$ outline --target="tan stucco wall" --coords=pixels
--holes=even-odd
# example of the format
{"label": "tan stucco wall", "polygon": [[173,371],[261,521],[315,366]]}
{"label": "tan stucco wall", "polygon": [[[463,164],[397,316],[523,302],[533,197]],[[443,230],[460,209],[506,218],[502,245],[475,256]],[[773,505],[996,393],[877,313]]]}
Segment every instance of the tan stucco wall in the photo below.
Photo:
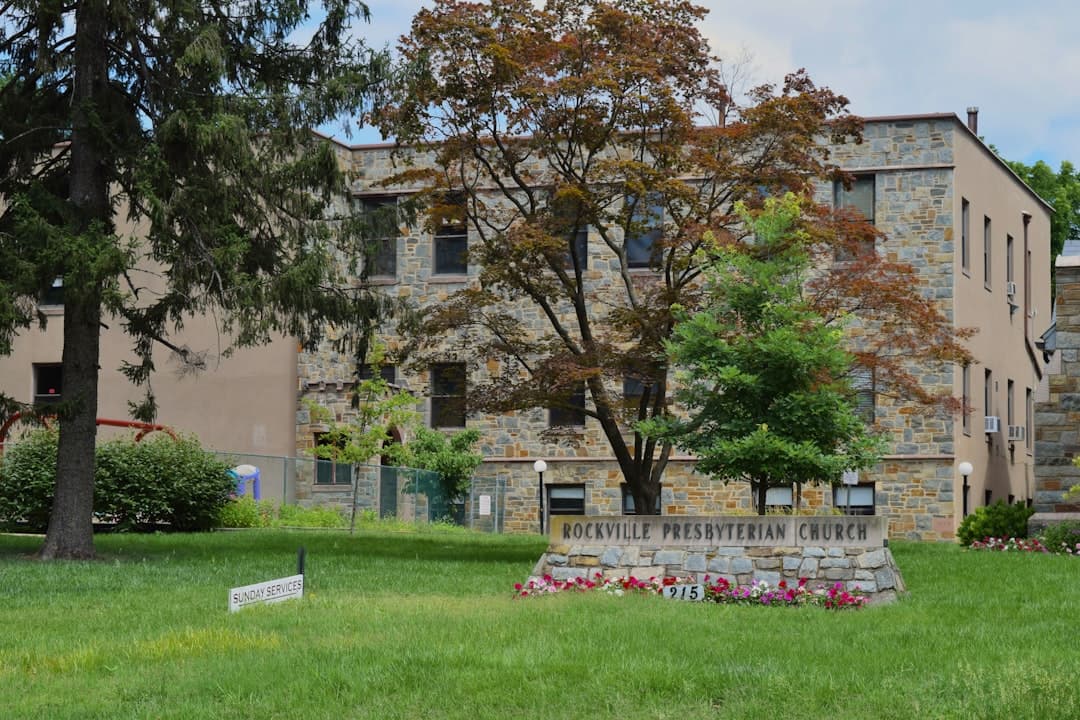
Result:
{"label": "tan stucco wall", "polygon": [[[971,367],[971,430],[967,435],[957,426],[956,458],[971,462],[976,469],[969,479],[971,507],[982,506],[986,489],[992,491],[992,501],[1012,496],[1021,501],[1034,497],[1034,439],[1029,432],[1023,442],[1008,443],[1008,379],[1014,382],[1013,424],[1032,429],[1025,395],[1038,389],[1043,358],[1034,343],[1051,323],[1050,284],[1050,216],[1045,205],[993,157],[985,146],[960,126],[956,133],[956,188],[953,211],[956,222],[954,269],[956,279],[955,312],[958,326],[982,328],[969,344],[976,360]],[[971,258],[968,271],[961,267],[959,240],[962,199],[968,199],[971,231]],[[1006,238],[1013,237],[1013,278],[1018,288],[1013,300],[1018,307],[1011,310],[1006,293]],[[991,220],[991,271],[988,289],[983,268],[984,216]],[[1002,431],[988,436],[983,430],[983,419],[987,414],[1001,418]],[[992,396],[989,409],[984,402],[985,370],[992,371]],[[1030,253],[1030,287],[1025,277],[1025,215],[1030,217],[1027,228],[1027,248]],[[955,374],[955,393],[960,394],[962,378],[959,368]]]}

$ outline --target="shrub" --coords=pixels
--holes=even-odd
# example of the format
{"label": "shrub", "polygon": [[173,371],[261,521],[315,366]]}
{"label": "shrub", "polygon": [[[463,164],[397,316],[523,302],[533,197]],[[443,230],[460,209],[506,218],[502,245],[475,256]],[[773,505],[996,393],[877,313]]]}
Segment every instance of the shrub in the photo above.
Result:
{"label": "shrub", "polygon": [[1049,551],[1057,553],[1080,554],[1080,521],[1069,521],[1047,525],[1042,534],[1042,543]]}
{"label": "shrub", "polygon": [[228,528],[247,528],[270,527],[275,513],[275,508],[272,502],[264,500],[256,502],[251,496],[240,496],[231,499],[221,507],[218,518],[218,526]]}
{"label": "shrub", "polygon": [[[138,443],[129,438],[106,442],[97,447],[94,496],[95,517],[115,523],[118,529],[129,530],[148,525],[168,524],[180,531],[206,530],[215,524],[221,507],[227,502],[235,486],[226,464],[203,450],[195,438],[174,439],[160,436]],[[47,526],[55,484],[57,441],[57,430],[37,430],[6,452],[0,477],[0,523],[22,521],[37,531]]]}
{"label": "shrub", "polygon": [[54,429],[35,429],[22,440],[6,449],[0,467],[0,523],[11,524],[17,521],[24,521],[32,530],[43,531],[47,526],[52,505],[55,485],[58,437],[58,431]]}
{"label": "shrub", "polygon": [[1027,538],[1027,521],[1035,511],[1023,504],[1009,505],[1000,500],[992,505],[981,507],[963,519],[956,535],[963,545],[968,546],[974,541],[989,538]]}

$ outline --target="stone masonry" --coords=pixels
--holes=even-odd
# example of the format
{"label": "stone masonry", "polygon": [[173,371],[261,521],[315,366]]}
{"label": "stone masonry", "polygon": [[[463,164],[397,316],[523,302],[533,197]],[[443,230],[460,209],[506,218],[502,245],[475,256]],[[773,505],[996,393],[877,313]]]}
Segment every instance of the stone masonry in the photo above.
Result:
{"label": "stone masonry", "polygon": [[[953,319],[958,226],[955,175],[957,134],[964,130],[952,115],[868,122],[863,143],[832,146],[830,160],[850,171],[875,175],[875,224],[887,237],[877,248],[887,258],[910,263],[918,272],[920,291]],[[544,484],[584,485],[586,513],[613,514],[621,513],[621,475],[599,427],[593,422],[552,437],[545,409],[491,416],[470,416],[468,425],[482,430],[481,449],[486,459],[477,476],[499,481],[506,488],[505,531],[534,533],[538,528],[535,459],[544,458],[550,468]],[[889,535],[911,539],[950,540],[960,511],[954,470],[959,418],[946,412],[929,412],[880,394],[876,398],[876,424],[887,434],[889,451],[883,463],[860,479],[875,486],[875,512],[889,518]],[[402,227],[397,252],[397,276],[384,282],[386,293],[422,307],[443,302],[453,293],[476,283],[477,268],[471,266],[466,277],[434,275],[432,238],[418,227]],[[753,511],[747,483],[720,484],[694,473],[692,457],[672,460],[662,480],[661,513],[689,515]],[[299,397],[329,408],[337,420],[348,420],[352,412],[348,405],[351,367],[328,343],[316,352],[299,354]],[[409,193],[411,188],[385,188],[380,182],[397,170],[389,147],[358,147],[341,154],[355,176],[353,191],[358,195]],[[610,299],[604,295],[616,265],[609,250],[595,235],[589,237],[587,279],[598,313],[605,313]],[[956,371],[949,365],[910,367],[918,382],[931,393],[954,394]],[[466,349],[447,342],[446,361],[469,361],[470,382],[491,376],[501,369],[482,358],[469,357]],[[426,412],[430,378],[425,370],[409,376],[399,368],[399,384],[418,395],[417,411]],[[830,488],[803,487],[803,507],[833,512]],[[300,404],[296,428],[298,449],[310,447],[318,430]],[[506,309],[540,332],[545,319],[535,307],[525,303]],[[873,328],[853,324],[847,329],[854,342],[874,332]],[[817,200],[831,203],[833,186],[823,183],[817,190]],[[390,333],[382,338],[392,351],[401,341]],[[635,277],[648,283],[648,271],[634,270]]]}
{"label": "stone masonry", "polygon": [[[773,546],[709,543],[631,542],[561,541],[553,530],[551,543],[530,574],[533,579],[549,575],[556,580],[594,577],[598,574],[605,578],[634,577],[641,579],[676,577],[693,581],[720,577],[737,586],[764,581],[774,588],[783,580],[792,585],[804,578],[811,587],[830,586],[838,582],[848,591],[860,590],[876,602],[889,602],[905,591],[905,584],[889,548],[881,543],[857,545],[799,544],[792,537],[789,544]],[[752,523],[754,518],[714,518],[708,520]],[[675,522],[692,519],[672,516],[663,520]]]}
{"label": "stone masonry", "polygon": [[1064,493],[1080,482],[1080,469],[1072,464],[1080,451],[1080,256],[1063,256],[1057,259],[1056,334],[1055,338],[1060,370],[1049,376],[1049,400],[1036,404],[1036,454],[1034,507],[1038,512],[1048,513],[1080,510],[1080,503],[1068,504],[1063,499]]}

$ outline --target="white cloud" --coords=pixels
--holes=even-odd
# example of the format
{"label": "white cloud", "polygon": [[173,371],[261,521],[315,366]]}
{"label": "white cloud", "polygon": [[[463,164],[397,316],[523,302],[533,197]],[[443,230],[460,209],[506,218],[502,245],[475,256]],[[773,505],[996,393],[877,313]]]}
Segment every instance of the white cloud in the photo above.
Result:
{"label": "white cloud", "polygon": [[[752,53],[753,81],[780,83],[786,73],[804,66],[815,81],[849,97],[852,111],[866,116],[951,112],[963,117],[968,105],[980,107],[980,132],[1009,158],[1030,162],[1042,158],[1055,165],[1064,158],[1080,162],[1080,49],[1074,35],[1080,24],[1080,4],[1058,0],[1019,3],[1008,0],[909,0],[903,4],[856,0],[698,0],[710,11],[702,27],[715,53],[730,62],[740,57],[745,49]],[[393,43],[408,30],[413,14],[427,3],[420,0],[369,0],[372,24],[357,29],[373,48]]]}

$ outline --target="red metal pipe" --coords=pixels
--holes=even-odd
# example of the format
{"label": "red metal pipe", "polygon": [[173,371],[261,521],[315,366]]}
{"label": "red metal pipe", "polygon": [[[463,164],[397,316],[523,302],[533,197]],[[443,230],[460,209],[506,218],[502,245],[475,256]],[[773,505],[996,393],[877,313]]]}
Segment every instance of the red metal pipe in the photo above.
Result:
{"label": "red metal pipe", "polygon": [[[154,431],[161,431],[166,433],[174,440],[180,440],[171,427],[158,424],[154,424],[131,420],[119,420],[104,418],[97,418],[96,424],[117,427],[138,428],[139,432],[135,435],[135,441],[139,442],[147,434]],[[23,412],[14,412],[0,427],[0,455],[2,455],[7,435],[10,429],[22,416]],[[42,416],[41,420],[45,427],[49,428],[49,416]]]}

